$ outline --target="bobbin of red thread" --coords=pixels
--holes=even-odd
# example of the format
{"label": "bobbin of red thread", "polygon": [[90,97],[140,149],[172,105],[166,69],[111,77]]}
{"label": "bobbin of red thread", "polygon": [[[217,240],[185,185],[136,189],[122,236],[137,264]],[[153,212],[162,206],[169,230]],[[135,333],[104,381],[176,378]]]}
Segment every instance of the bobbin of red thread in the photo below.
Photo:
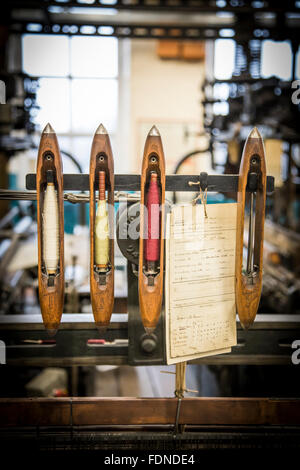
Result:
{"label": "bobbin of red thread", "polygon": [[105,200],[105,171],[99,171],[99,200],[101,201]]}
{"label": "bobbin of red thread", "polygon": [[145,242],[145,260],[155,262],[159,261],[160,241],[160,193],[158,183],[158,176],[156,172],[152,172],[150,177],[150,181],[146,205],[147,209],[148,217],[148,236]]}

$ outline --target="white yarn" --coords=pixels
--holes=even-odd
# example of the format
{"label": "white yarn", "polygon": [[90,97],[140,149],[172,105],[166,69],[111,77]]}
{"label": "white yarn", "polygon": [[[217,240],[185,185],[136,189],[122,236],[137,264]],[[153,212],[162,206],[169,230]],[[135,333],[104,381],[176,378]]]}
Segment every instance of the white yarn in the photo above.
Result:
{"label": "white yarn", "polygon": [[98,202],[95,221],[95,261],[96,265],[107,265],[109,261],[109,228],[108,215],[106,207],[106,201],[104,200]]}
{"label": "white yarn", "polygon": [[53,184],[47,184],[44,200],[43,221],[43,257],[47,273],[55,273],[56,271],[59,259],[59,224],[58,209],[57,194]]}

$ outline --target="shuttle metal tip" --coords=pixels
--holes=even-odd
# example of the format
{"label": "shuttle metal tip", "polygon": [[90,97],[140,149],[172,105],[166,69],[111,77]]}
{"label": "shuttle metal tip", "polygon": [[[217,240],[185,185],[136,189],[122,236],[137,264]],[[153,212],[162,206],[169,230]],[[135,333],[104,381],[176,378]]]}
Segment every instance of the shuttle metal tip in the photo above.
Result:
{"label": "shuttle metal tip", "polygon": [[155,327],[144,327],[147,334],[149,335],[153,334],[154,330],[155,332]]}
{"label": "shuttle metal tip", "polygon": [[246,320],[246,322],[244,319],[243,323],[241,320],[240,323],[241,325],[244,330],[248,330],[252,324],[254,322],[250,321]]}
{"label": "shuttle metal tip", "polygon": [[48,134],[55,133],[55,132],[51,125],[49,124],[51,123],[47,123],[47,124],[44,129],[43,132],[43,134]]}
{"label": "shuttle metal tip", "polygon": [[98,330],[101,340],[102,339],[107,329],[107,326],[96,323],[96,326]]}
{"label": "shuttle metal tip", "polygon": [[258,127],[254,127],[250,133],[249,136],[249,138],[254,138],[259,139],[257,138],[261,139],[261,136],[257,128]]}
{"label": "shuttle metal tip", "polygon": [[154,124],[150,130],[148,135],[151,136],[160,136],[160,134],[156,126]]}
{"label": "shuttle metal tip", "polygon": [[47,329],[48,336],[50,337],[54,337],[56,335],[57,331],[57,329]]}
{"label": "shuttle metal tip", "polygon": [[95,134],[108,134],[107,130],[106,129],[103,125],[102,122],[97,129]]}

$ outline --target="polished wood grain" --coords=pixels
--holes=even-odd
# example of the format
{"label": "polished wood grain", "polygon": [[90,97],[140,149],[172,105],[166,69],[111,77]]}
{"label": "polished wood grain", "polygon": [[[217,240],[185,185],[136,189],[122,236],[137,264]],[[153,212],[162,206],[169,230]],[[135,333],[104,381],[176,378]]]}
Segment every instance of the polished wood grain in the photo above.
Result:
{"label": "polished wood grain", "polygon": [[[39,298],[41,311],[45,327],[50,334],[55,334],[59,326],[63,310],[64,298],[64,222],[63,199],[63,180],[62,163],[57,138],[55,132],[47,133],[44,132],[41,137],[38,154],[37,167],[37,217],[38,239],[38,268]],[[59,257],[58,268],[54,280],[54,285],[49,287],[47,273],[45,272],[43,260],[43,214],[45,190],[47,185],[46,175],[48,170],[52,170],[54,174],[55,186],[57,193],[59,220]]]}
{"label": "polished wood grain", "polygon": [[[146,330],[150,333],[155,329],[160,316],[162,304],[163,290],[164,247],[165,191],[165,161],[162,143],[160,135],[151,135],[151,130],[146,139],[142,166],[141,183],[140,225],[139,260],[139,276],[138,280],[139,290],[139,302],[142,322]],[[160,240],[160,249],[159,272],[155,277],[153,286],[148,285],[147,277],[144,272],[144,265],[145,261],[144,254],[144,242],[146,234],[144,233],[145,221],[145,208],[147,193],[147,189],[150,179],[150,172],[155,171],[158,175],[158,182],[160,187],[161,195]],[[155,164],[151,162],[151,156],[155,156],[157,160]]]}
{"label": "polished wood grain", "polygon": [[[109,325],[114,305],[114,164],[112,150],[108,133],[98,133],[96,132],[93,139],[90,160],[90,171],[89,175],[90,187],[90,287],[92,308],[95,322],[97,327],[101,332]],[[99,283],[99,276],[95,269],[95,232],[94,234],[96,211],[96,204],[95,197],[98,190],[98,185],[99,171],[105,171],[108,207],[109,229],[110,238],[109,243],[109,270],[105,276],[105,284]]]}
{"label": "polished wood grain", "polygon": [[[0,427],[25,426],[73,426],[150,425],[175,425],[178,398],[134,398],[130,397],[106,398],[65,398],[27,398],[0,399]],[[214,398],[198,397],[182,399],[178,423],[189,425],[208,425],[281,426],[285,425],[294,426],[300,426],[300,399],[239,398]]]}
{"label": "polished wood grain", "polygon": [[[254,322],[260,300],[262,285],[263,249],[265,211],[266,191],[266,171],[265,154],[263,141],[256,128],[250,134],[245,144],[240,166],[238,191],[237,200],[237,227],[236,250],[236,305],[241,324],[246,329],[250,327]],[[256,193],[254,247],[254,265],[258,266],[258,270],[253,278],[253,282],[250,282],[248,276],[242,273],[243,261],[244,231],[244,224],[246,197],[246,190],[248,178],[248,174],[251,166],[251,160],[254,156],[258,161],[258,187]]]}

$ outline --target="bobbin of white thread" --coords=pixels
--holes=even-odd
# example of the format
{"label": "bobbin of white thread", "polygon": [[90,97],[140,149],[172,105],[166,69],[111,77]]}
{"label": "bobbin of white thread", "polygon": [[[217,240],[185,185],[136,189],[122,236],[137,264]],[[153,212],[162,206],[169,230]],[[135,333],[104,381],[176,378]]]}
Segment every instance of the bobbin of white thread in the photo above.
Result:
{"label": "bobbin of white thread", "polygon": [[43,258],[47,274],[55,274],[56,272],[59,259],[59,223],[58,210],[57,193],[53,183],[48,183],[45,192],[43,214],[42,213],[43,223]]}

